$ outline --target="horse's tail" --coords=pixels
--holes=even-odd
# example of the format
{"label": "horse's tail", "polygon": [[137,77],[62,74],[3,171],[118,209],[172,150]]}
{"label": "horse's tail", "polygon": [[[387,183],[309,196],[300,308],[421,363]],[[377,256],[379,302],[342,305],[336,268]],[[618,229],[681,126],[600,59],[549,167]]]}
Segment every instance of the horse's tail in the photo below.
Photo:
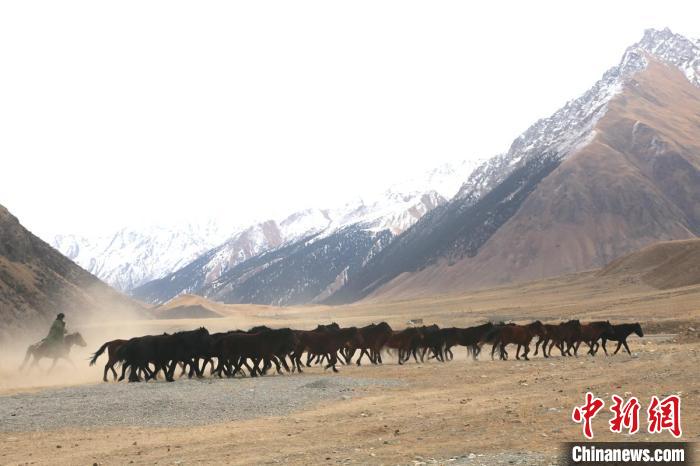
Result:
{"label": "horse's tail", "polygon": [[107,342],[104,344],[95,352],[90,360],[89,365],[91,366],[95,365],[96,362],[98,358],[105,350],[108,346],[110,342]]}

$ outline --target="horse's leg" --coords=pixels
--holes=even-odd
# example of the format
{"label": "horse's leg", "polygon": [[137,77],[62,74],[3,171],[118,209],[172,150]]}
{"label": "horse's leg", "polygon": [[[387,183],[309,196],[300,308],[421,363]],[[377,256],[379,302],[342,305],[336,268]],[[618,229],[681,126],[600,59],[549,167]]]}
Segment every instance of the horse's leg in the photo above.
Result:
{"label": "horse's leg", "polygon": [[137,364],[133,364],[129,366],[130,368],[129,376],[128,381],[131,382],[139,382],[141,381],[139,377],[138,376],[138,367],[135,365]]}
{"label": "horse's leg", "polygon": [[54,368],[56,365],[59,358],[55,358],[54,357],[53,362],[47,371],[47,374],[51,372]]}
{"label": "horse's leg", "polygon": [[[288,355],[282,355],[279,359],[282,366],[285,370],[287,372],[291,372],[290,366],[287,363],[286,359]],[[290,359],[291,361],[291,356]]]}
{"label": "horse's leg", "polygon": [[539,337],[536,343],[534,354],[536,356],[538,353],[539,345],[543,342],[543,338],[541,337]]}
{"label": "horse's leg", "polygon": [[293,365],[296,366],[298,372],[300,373],[304,372],[302,371],[301,356],[302,352],[300,350],[298,353],[294,353],[292,358],[293,362]]}
{"label": "horse's leg", "polygon": [[601,345],[603,349],[606,356],[608,356],[608,351],[607,353],[606,345],[607,339],[604,337],[603,336],[601,343]]}
{"label": "horse's leg", "polygon": [[631,352],[626,341],[626,339],[624,339],[623,338],[622,343],[624,346],[629,355],[631,356]]}
{"label": "horse's leg", "polygon": [[123,364],[122,365],[122,370],[121,375],[118,380],[119,381],[123,381],[125,377],[126,371],[128,364],[129,363],[125,363]]}
{"label": "horse's leg", "polygon": [[520,353],[521,345],[519,344],[517,344],[516,353],[516,360],[520,360],[519,351]]}
{"label": "horse's leg", "polygon": [[559,346],[558,342],[553,339],[552,339],[550,343],[549,342],[548,352],[551,357],[551,352],[554,346],[556,345],[560,350],[562,354],[562,356],[564,356],[563,351],[561,346]]}
{"label": "horse's leg", "polygon": [[[366,349],[363,348],[356,362],[357,367],[358,366],[361,366],[361,361],[363,357],[366,353]],[[368,357],[371,359],[369,360],[373,359],[371,358],[368,353]]]}
{"label": "horse's leg", "polygon": [[425,352],[422,348],[414,347],[412,351],[413,356],[416,363],[419,363],[417,355],[420,357],[420,362],[422,363],[424,362],[424,358]]}
{"label": "horse's leg", "polygon": [[529,343],[525,343],[523,346],[523,356],[525,360],[529,361],[528,355],[529,351]]}
{"label": "horse's leg", "polygon": [[335,352],[330,353],[330,360],[328,364],[325,368],[325,369],[332,368],[333,372],[337,373],[338,372],[339,372],[336,367],[337,360],[337,356]]}
{"label": "horse's leg", "polygon": [[30,345],[27,350],[25,354],[24,360],[19,368],[20,371],[24,369],[25,366],[29,360],[33,355],[33,349]]}
{"label": "horse's leg", "polygon": [[282,375],[281,366],[281,365],[277,357],[273,355],[271,359],[274,363],[276,367],[276,372],[277,370],[278,375]]}
{"label": "horse's leg", "polygon": [[251,377],[256,377],[259,375],[257,374],[263,375],[261,370],[258,366],[261,360],[257,359],[251,359],[252,367],[248,364],[247,358],[244,358],[243,361],[244,364],[249,371],[251,375]]}

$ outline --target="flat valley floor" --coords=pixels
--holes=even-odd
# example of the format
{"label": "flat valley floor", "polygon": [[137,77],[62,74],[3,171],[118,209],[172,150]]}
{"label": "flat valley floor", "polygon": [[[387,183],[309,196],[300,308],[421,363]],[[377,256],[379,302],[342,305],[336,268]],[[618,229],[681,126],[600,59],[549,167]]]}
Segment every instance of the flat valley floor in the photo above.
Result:
{"label": "flat valley floor", "polygon": [[[683,439],[696,442],[700,436],[699,384],[700,340],[697,333],[700,310],[700,286],[658,291],[639,283],[617,283],[584,274],[550,281],[470,293],[457,297],[429,298],[390,303],[365,303],[334,308],[317,306],[286,309],[252,306],[229,306],[229,317],[196,321],[152,321],[105,326],[96,325],[82,329],[90,346],[75,356],[79,371],[64,366],[43,382],[43,372],[19,375],[5,359],[0,370],[0,464],[423,464],[558,464],[560,442],[582,440],[581,426],[570,421],[573,407],[582,404],[587,390],[606,400],[606,408],[592,421],[597,440],[672,440],[671,434],[611,434],[608,429],[610,395],[637,396],[645,410],[651,395],[681,394]],[[582,350],[577,358],[535,356],[529,361],[510,360],[493,362],[485,350],[477,363],[468,359],[465,350],[457,350],[453,362],[396,365],[396,356],[385,355],[384,366],[341,366],[339,375],[314,367],[301,374],[220,380],[209,379],[133,384],[98,383],[105,359],[99,359],[97,367],[83,368],[86,356],[107,338],[203,325],[214,331],[260,324],[306,328],[333,320],[345,325],[359,325],[384,319],[397,329],[405,326],[408,319],[422,318],[426,324],[467,326],[489,319],[501,319],[557,321],[564,318],[601,319],[643,322],[645,338],[629,337],[632,354],[589,357]]]}

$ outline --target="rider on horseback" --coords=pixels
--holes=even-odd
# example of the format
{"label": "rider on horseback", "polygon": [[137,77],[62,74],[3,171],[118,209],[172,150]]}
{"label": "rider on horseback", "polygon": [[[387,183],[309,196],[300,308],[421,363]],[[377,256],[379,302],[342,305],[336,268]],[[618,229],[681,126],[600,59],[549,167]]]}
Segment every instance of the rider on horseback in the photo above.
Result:
{"label": "rider on horseback", "polygon": [[56,318],[52,324],[48,334],[43,343],[48,347],[58,347],[64,343],[64,337],[67,332],[66,327],[64,320],[65,315],[63,313],[59,313]]}

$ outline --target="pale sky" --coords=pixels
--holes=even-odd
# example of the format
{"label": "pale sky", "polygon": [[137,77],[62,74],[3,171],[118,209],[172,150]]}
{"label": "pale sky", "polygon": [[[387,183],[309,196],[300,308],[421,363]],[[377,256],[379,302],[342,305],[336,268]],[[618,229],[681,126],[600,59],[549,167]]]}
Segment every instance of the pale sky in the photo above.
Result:
{"label": "pale sky", "polygon": [[329,206],[385,187],[444,162],[489,157],[507,149],[513,139],[537,119],[545,117],[589,88],[607,68],[617,64],[626,47],[639,40],[645,27],[668,28],[694,38],[700,37],[700,2],[590,1],[581,2],[351,1],[206,1],[35,2],[28,1],[0,2],[0,201],[35,232],[92,232],[121,227],[218,217],[244,224],[250,220],[284,215],[300,208]]}

